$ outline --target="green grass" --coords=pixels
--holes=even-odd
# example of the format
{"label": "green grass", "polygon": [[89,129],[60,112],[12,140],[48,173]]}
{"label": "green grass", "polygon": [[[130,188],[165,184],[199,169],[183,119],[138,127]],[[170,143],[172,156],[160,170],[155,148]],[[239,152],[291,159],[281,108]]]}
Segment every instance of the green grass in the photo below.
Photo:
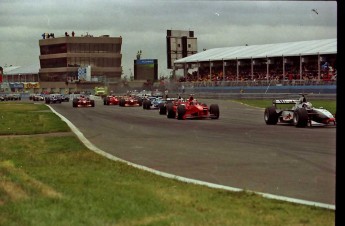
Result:
{"label": "green grass", "polygon": [[53,132],[60,132],[69,131],[69,127],[56,115],[48,109],[45,105],[39,104],[31,104],[19,102],[10,102],[6,103],[0,103],[0,135],[11,134],[23,135],[24,134],[35,134]]}
{"label": "green grass", "polygon": [[[266,225],[303,225],[322,226],[335,224],[335,213],[331,210],[267,199],[248,192],[232,192],[179,182],[136,169],[123,163],[109,160],[87,149],[74,135],[65,134],[61,136],[45,136],[41,135],[25,136],[0,136],[0,225],[32,225],[36,226],[45,225],[186,225]],[[22,104],[23,110],[18,106],[0,104],[0,115],[4,112],[12,114],[12,123],[16,123],[22,112],[31,110],[33,119],[49,108],[43,105]],[[49,120],[44,120],[53,131],[67,131],[63,121],[52,116]],[[21,128],[29,128],[29,125],[14,126],[9,123],[8,125],[15,128],[10,134],[22,134]],[[28,124],[29,120],[21,123]],[[32,133],[38,131],[33,128]]]}

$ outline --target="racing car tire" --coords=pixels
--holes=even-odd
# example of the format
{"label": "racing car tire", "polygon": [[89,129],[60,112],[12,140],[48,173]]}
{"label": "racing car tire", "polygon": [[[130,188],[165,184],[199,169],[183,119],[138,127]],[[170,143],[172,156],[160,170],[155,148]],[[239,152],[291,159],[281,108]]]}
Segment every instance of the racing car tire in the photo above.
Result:
{"label": "racing car tire", "polygon": [[125,101],[126,103],[125,99],[120,99],[119,104],[119,106],[124,107],[125,105]]}
{"label": "racing car tire", "polygon": [[[150,101],[148,100],[143,100],[142,105],[144,110],[145,109],[150,109]],[[140,102],[139,105],[140,107]]]}
{"label": "racing car tire", "polygon": [[295,110],[293,118],[293,124],[297,127],[306,127],[308,124],[309,119],[308,115],[308,111],[304,108],[299,108]]}
{"label": "racing car tire", "polygon": [[94,100],[90,100],[91,107],[95,107],[95,101]]}
{"label": "racing car tire", "polygon": [[146,100],[146,109],[149,110],[151,109],[151,101],[150,100]]}
{"label": "racing car tire", "polygon": [[109,99],[107,97],[103,99],[105,100],[103,101],[104,103],[104,105],[109,105]]}
{"label": "racing car tire", "polygon": [[219,119],[220,113],[218,104],[211,104],[209,110],[211,119]]}
{"label": "racing car tire", "polygon": [[164,103],[161,103],[158,105],[159,109],[159,114],[161,115],[165,115],[167,111],[166,106],[165,107]]}
{"label": "racing car tire", "polygon": [[50,98],[46,98],[45,101],[46,104],[50,104]]}
{"label": "racing car tire", "polygon": [[264,119],[267,125],[276,125],[278,121],[279,116],[277,112],[276,113],[276,108],[273,106],[269,107],[268,106],[265,110],[264,115]]}
{"label": "racing car tire", "polygon": [[185,105],[179,105],[177,108],[177,119],[179,120],[183,120],[186,113],[186,109]]}
{"label": "racing car tire", "polygon": [[167,118],[174,118],[176,117],[176,113],[173,108],[173,104],[172,103],[168,103],[166,106],[167,116]]}
{"label": "racing car tire", "polygon": [[142,106],[143,104],[143,100],[140,98],[139,97],[138,102],[139,106]]}
{"label": "racing car tire", "polygon": [[72,105],[73,107],[77,107],[78,105],[78,99],[73,99]]}

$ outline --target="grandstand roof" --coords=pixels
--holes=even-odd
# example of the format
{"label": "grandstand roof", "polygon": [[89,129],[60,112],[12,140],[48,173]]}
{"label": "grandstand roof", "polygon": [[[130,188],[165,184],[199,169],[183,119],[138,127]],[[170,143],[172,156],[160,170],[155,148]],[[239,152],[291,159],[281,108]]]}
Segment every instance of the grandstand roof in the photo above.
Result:
{"label": "grandstand roof", "polygon": [[7,66],[3,67],[3,73],[6,74],[11,71],[20,67],[21,66],[14,66],[10,65],[12,66]]}
{"label": "grandstand roof", "polygon": [[174,63],[186,63],[199,62],[212,61],[229,60],[240,59],[261,58],[272,57],[308,55],[327,54],[337,54],[337,39],[326,39],[322,40],[303,41],[282,43],[257,45],[241,46],[219,48],[215,48],[204,51],[181,59],[175,60]]}
{"label": "grandstand roof", "polygon": [[5,73],[5,69],[4,71],[5,76],[6,75],[10,75],[25,74],[38,74],[39,72],[40,65],[38,64],[32,64],[34,65],[22,66],[15,66],[17,67],[13,69],[6,72]]}

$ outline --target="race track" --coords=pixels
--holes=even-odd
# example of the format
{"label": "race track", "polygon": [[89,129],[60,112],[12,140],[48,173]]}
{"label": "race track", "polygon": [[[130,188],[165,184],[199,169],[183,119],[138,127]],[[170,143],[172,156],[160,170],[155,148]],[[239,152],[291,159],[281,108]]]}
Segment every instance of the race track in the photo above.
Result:
{"label": "race track", "polygon": [[104,151],[122,159],[157,170],[180,176],[222,185],[327,204],[335,205],[336,157],[336,127],[318,127],[298,128],[288,125],[267,126],[263,118],[263,109],[248,106],[228,100],[203,100],[208,105],[215,103],[219,104],[221,117],[217,120],[208,119],[202,120],[174,120],[158,114],[158,110],[145,110],[141,107],[104,106],[102,101],[96,101],[95,108],[73,108],[72,103],[52,104],[52,108],[72,122],[84,135],[93,144]]}

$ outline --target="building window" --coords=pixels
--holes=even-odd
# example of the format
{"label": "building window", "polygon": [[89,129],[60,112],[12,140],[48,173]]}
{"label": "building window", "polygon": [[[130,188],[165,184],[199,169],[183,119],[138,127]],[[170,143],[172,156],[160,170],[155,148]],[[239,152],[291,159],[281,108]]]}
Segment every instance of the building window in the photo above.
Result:
{"label": "building window", "polygon": [[53,68],[66,67],[67,65],[67,58],[58,58],[54,59],[49,59],[41,60],[41,68]]}
{"label": "building window", "polygon": [[60,53],[66,53],[67,51],[67,45],[65,44],[55,44],[57,45],[41,46],[40,49],[41,55],[55,54]]}

